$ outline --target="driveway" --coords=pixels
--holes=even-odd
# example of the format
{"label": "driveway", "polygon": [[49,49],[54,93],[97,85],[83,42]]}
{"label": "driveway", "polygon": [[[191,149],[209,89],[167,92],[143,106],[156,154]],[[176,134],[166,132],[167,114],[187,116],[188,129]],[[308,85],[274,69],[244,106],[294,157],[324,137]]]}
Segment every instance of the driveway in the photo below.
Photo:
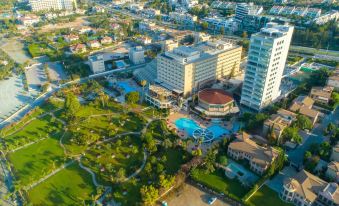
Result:
{"label": "driveway", "polygon": [[[170,197],[166,200],[169,206],[207,206],[208,204],[208,200],[211,196],[211,195],[189,184],[185,184],[183,190],[177,193]],[[214,202],[213,206],[231,206],[231,205],[222,201],[218,199]]]}
{"label": "driveway", "polygon": [[279,194],[283,187],[283,181],[287,178],[295,176],[295,175],[297,172],[293,167],[287,166],[289,167],[286,167],[282,170],[275,176],[271,179],[272,180],[267,181],[266,185]]}

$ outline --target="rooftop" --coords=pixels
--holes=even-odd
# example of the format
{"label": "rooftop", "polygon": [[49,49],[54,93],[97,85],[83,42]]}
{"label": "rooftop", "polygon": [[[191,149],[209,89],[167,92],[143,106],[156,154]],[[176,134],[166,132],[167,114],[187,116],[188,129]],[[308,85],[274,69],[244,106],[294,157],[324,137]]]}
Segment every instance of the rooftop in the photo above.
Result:
{"label": "rooftop", "polygon": [[226,104],[234,101],[233,97],[228,93],[225,91],[221,89],[204,89],[198,93],[199,100],[201,100],[207,103],[212,104]]}

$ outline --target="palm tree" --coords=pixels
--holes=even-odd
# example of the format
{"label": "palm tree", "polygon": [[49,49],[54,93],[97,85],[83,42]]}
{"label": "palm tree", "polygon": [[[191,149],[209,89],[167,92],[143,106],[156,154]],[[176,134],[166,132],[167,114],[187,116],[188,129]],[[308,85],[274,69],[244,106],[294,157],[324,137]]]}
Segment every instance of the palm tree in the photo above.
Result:
{"label": "palm tree", "polygon": [[106,107],[105,106],[108,102],[109,98],[110,97],[103,92],[100,92],[99,94],[99,98],[102,104],[102,107]]}
{"label": "palm tree", "polygon": [[141,82],[140,83],[143,89],[143,93],[142,98],[143,96],[142,100],[143,100],[145,91],[144,90],[145,85],[146,87],[147,81],[145,80],[141,80]]}

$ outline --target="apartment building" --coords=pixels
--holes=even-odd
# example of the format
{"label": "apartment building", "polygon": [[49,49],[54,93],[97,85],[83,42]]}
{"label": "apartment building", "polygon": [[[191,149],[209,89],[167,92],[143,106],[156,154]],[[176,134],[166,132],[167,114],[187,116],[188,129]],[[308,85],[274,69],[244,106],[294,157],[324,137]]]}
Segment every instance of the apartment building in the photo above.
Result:
{"label": "apartment building", "polygon": [[88,57],[89,63],[91,70],[94,74],[97,73],[104,72],[105,70],[104,60],[103,55],[93,55],[95,56],[90,56]]}
{"label": "apartment building", "polygon": [[283,188],[280,193],[281,199],[287,202],[290,202],[297,206],[309,206],[313,205],[318,206],[337,206],[339,203],[339,188],[337,184],[333,182],[329,183],[310,173],[304,170],[302,170],[291,178],[286,178],[283,184]]}
{"label": "apartment building", "polygon": [[244,17],[244,16],[249,15],[259,15],[263,12],[263,8],[264,7],[255,5],[252,3],[238,3],[235,10],[235,17],[236,21],[241,22]]}
{"label": "apartment building", "polygon": [[169,14],[169,18],[172,20],[177,21],[175,22],[181,23],[192,24],[197,21],[197,16],[191,15],[185,12],[170,12]]}
{"label": "apartment building", "polygon": [[246,69],[241,98],[241,104],[258,111],[275,101],[280,95],[280,86],[289,48],[294,27],[286,25],[279,25],[275,23],[268,23],[265,28],[262,28],[260,32],[251,36],[250,45],[248,56],[248,61]]}
{"label": "apartment building", "polygon": [[238,74],[241,57],[242,47],[220,40],[216,41],[210,41],[198,43],[194,46],[181,46],[170,51],[165,52],[157,56],[157,71],[158,81],[166,86],[166,87],[179,93],[186,97],[190,96],[194,92],[199,90],[204,86],[213,82],[218,79],[228,77],[232,72]]}
{"label": "apartment building", "polygon": [[77,6],[76,0],[29,0],[29,3],[31,7],[32,11],[36,11],[51,10],[51,9],[56,10],[74,10],[78,7]]}
{"label": "apartment building", "polygon": [[239,160],[245,159],[249,161],[251,170],[258,174],[263,175],[264,173],[278,156],[278,152],[274,148],[269,146],[265,147],[260,146],[252,140],[252,136],[244,132],[236,136],[238,137],[228,146],[227,155],[234,159]]}

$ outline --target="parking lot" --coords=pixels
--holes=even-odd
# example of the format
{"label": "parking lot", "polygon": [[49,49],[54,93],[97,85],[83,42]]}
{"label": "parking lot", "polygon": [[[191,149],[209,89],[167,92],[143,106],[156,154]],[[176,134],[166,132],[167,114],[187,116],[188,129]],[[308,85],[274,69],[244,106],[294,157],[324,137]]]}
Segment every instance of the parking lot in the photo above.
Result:
{"label": "parking lot", "polygon": [[10,77],[6,80],[4,80],[0,81],[0,122],[2,121],[22,107],[32,101],[32,99],[29,94],[29,93],[24,90],[22,79],[22,76],[18,76],[14,75],[15,76]]}
{"label": "parking lot", "polygon": [[[169,206],[205,206],[209,205],[208,202],[209,198],[213,196],[189,184],[185,184],[183,190],[173,196],[171,196],[167,202]],[[213,206],[231,206],[231,205],[222,201],[218,199],[214,202]]]}
{"label": "parking lot", "polygon": [[52,82],[53,81],[58,81],[67,79],[67,76],[65,72],[64,71],[63,67],[61,63],[54,62],[50,62],[49,64],[48,62],[48,71]]}
{"label": "parking lot", "polygon": [[40,92],[41,88],[41,85],[45,84],[47,81],[47,76],[44,70],[43,65],[44,64],[38,64],[40,65],[35,65],[25,70],[28,85],[29,89],[32,94],[36,95]]}

